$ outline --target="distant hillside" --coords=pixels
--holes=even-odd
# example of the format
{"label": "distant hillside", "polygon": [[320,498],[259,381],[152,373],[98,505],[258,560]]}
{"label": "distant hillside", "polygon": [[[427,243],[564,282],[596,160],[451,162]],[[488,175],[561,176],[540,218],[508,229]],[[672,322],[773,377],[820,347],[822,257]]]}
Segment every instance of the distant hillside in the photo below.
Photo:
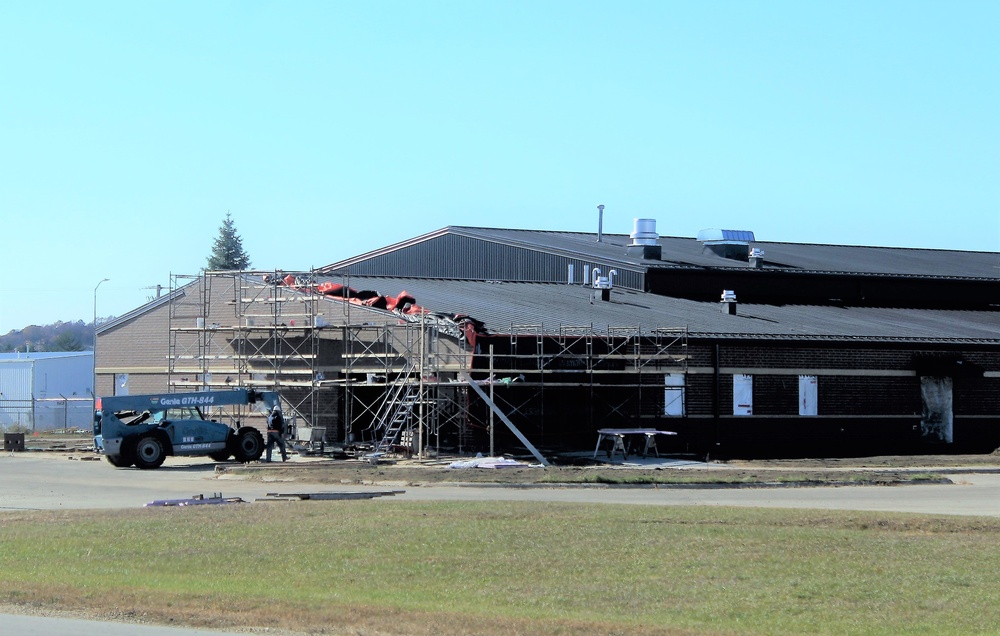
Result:
{"label": "distant hillside", "polygon": [[92,323],[85,323],[81,320],[74,322],[57,322],[49,325],[39,326],[32,325],[19,330],[13,330],[0,337],[0,353],[27,352],[88,351],[94,348],[94,327]]}

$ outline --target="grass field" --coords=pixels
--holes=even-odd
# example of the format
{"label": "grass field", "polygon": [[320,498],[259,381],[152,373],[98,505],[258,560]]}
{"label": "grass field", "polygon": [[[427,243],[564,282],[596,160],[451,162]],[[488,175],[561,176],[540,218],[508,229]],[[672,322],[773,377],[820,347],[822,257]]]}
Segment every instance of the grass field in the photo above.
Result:
{"label": "grass field", "polygon": [[936,517],[872,513],[520,503],[427,503],[380,501],[265,503],[113,511],[20,512],[0,514],[0,603],[83,611],[89,615],[211,627],[276,627],[316,634],[991,634],[1000,626],[1000,519]]}

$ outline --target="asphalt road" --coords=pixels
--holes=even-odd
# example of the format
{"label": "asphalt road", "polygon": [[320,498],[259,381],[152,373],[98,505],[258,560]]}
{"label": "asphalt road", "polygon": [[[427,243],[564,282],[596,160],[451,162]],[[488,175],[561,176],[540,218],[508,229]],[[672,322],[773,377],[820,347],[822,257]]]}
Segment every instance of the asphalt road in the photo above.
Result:
{"label": "asphalt road", "polygon": [[[941,514],[1000,516],[1000,474],[969,473],[950,476],[954,484],[886,486],[750,488],[608,487],[518,487],[439,485],[404,488],[405,492],[382,500],[494,500],[632,504],[637,505],[700,505],[888,511]],[[151,501],[217,494],[253,501],[273,492],[384,492],[388,487],[249,481],[215,474],[213,461],[199,459],[169,458],[159,470],[117,469],[103,461],[68,460],[63,454],[25,453],[0,455],[0,510],[63,509],[97,509],[139,507]]]}
{"label": "asphalt road", "polygon": [[211,631],[195,629],[94,621],[77,619],[9,614],[0,614],[0,633],[19,636],[205,636],[246,636],[246,633]]}

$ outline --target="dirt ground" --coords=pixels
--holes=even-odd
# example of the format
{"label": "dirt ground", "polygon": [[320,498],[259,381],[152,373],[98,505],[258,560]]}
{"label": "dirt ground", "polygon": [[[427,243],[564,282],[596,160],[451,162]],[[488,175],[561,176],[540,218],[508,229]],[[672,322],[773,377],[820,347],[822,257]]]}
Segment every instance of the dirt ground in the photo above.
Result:
{"label": "dirt ground", "polygon": [[395,486],[414,486],[444,483],[503,484],[521,485],[536,484],[657,484],[733,484],[748,485],[764,483],[805,484],[885,484],[948,479],[948,475],[960,472],[1000,472],[1000,454],[981,455],[889,456],[883,457],[709,462],[650,461],[642,464],[569,466],[530,466],[493,469],[448,469],[451,460],[426,461],[389,459],[374,465],[359,460],[319,461],[219,466],[216,470],[246,477],[338,484],[365,484]]}
{"label": "dirt ground", "polygon": [[[289,463],[219,464],[217,472],[255,478],[337,484],[416,485],[441,483],[512,484],[516,485],[573,483],[608,484],[678,483],[691,484],[817,483],[884,484],[941,479],[958,472],[1000,472],[1000,450],[982,455],[932,455],[720,461],[703,462],[688,458],[631,458],[607,464],[602,454],[597,462],[584,455],[563,459],[567,465],[552,465],[543,469],[527,465],[494,469],[450,469],[449,464],[463,457],[442,457],[430,460],[417,460],[389,456],[374,465],[362,459],[333,459],[292,453]],[[75,453],[81,456],[92,452],[89,432],[26,436],[27,452]]]}

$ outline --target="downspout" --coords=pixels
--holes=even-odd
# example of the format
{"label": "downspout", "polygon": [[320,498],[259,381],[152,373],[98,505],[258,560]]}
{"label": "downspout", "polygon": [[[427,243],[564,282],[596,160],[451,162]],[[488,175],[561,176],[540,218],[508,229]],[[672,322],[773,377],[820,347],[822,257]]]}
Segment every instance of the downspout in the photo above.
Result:
{"label": "downspout", "polygon": [[720,446],[720,437],[721,397],[720,393],[721,385],[720,362],[721,355],[720,344],[716,343],[714,346],[713,365],[714,384],[713,397],[713,414],[715,425],[715,447]]}

